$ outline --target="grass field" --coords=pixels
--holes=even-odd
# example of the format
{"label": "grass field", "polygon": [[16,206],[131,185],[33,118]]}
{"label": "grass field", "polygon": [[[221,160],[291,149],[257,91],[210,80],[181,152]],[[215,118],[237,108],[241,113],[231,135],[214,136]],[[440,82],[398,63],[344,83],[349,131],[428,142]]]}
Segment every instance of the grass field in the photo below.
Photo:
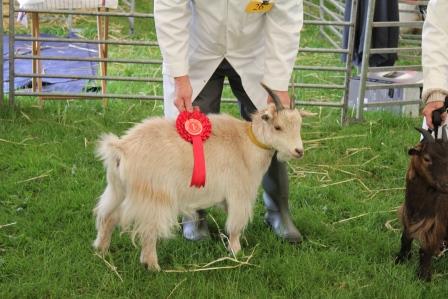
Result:
{"label": "grass field", "polygon": [[[392,259],[400,244],[395,209],[403,200],[404,175],[407,163],[406,149],[419,138],[413,128],[420,120],[402,118],[384,113],[370,113],[366,122],[343,127],[337,125],[338,111],[322,111],[321,115],[307,120],[303,132],[307,150],[304,160],[290,163],[292,215],[306,239],[298,247],[283,243],[274,236],[263,223],[264,208],[258,203],[253,221],[244,234],[242,262],[253,252],[250,262],[254,266],[244,265],[235,269],[188,273],[148,273],[138,262],[139,249],[133,247],[128,235],[115,233],[107,261],[116,267],[116,273],[94,253],[90,245],[95,236],[92,208],[105,185],[104,170],[93,154],[95,138],[104,131],[121,132],[147,116],[161,113],[160,107],[151,103],[131,103],[113,102],[105,113],[99,102],[48,102],[44,110],[34,107],[34,101],[22,101],[18,109],[1,111],[0,123],[0,298],[124,297],[177,298],[211,297],[218,298],[298,298],[358,297],[377,298],[441,298],[448,290],[447,278],[448,264],[446,259],[436,260],[434,281],[426,285],[415,279],[416,258],[403,266],[395,266]],[[226,217],[219,209],[209,212],[217,222],[217,227],[212,218],[208,218],[213,234],[212,239],[195,243],[183,240],[178,233],[175,239],[162,241],[159,247],[160,264],[163,270],[190,270],[228,255],[219,237],[218,228],[222,229]],[[213,266],[232,266],[236,263],[226,261]],[[235,108],[227,105],[225,111],[233,113]]]}
{"label": "grass field", "polygon": [[[305,120],[303,131],[306,151],[304,159],[289,164],[291,182],[290,203],[293,217],[305,239],[301,245],[295,246],[281,242],[263,223],[264,207],[259,199],[253,218],[244,235],[243,250],[238,262],[218,259],[229,256],[218,233],[224,228],[225,216],[219,209],[210,209],[208,220],[212,233],[212,239],[188,243],[178,232],[174,239],[161,241],[158,248],[161,273],[149,273],[139,263],[139,248],[135,248],[127,234],[114,233],[110,253],[103,258],[96,255],[90,246],[96,234],[92,209],[105,186],[104,169],[94,155],[95,141],[101,133],[109,131],[120,134],[137,122],[151,115],[162,115],[161,102],[111,101],[106,111],[99,102],[65,101],[48,101],[43,109],[39,109],[36,99],[18,99],[16,108],[0,107],[0,298],[445,298],[448,291],[448,261],[444,257],[434,262],[434,277],[432,283],[422,283],[416,279],[417,245],[413,250],[414,255],[410,262],[399,266],[393,265],[394,256],[399,247],[400,228],[395,211],[403,200],[404,177],[408,160],[407,149],[418,141],[418,134],[412,127],[421,125],[421,120],[405,118],[385,112],[369,112],[364,122],[341,127],[339,110],[311,109],[319,115]],[[149,93],[160,94],[160,87],[148,84],[134,85],[116,82],[109,85],[111,92]],[[112,75],[160,76],[160,69],[131,66],[124,68],[111,66]],[[132,52],[123,47],[111,49],[111,56],[159,57],[158,50],[139,49]],[[301,73],[297,79],[301,82],[334,82],[343,79],[332,74]],[[300,63],[335,65],[339,58],[307,55],[298,59]],[[325,46],[323,42],[316,39],[317,29],[304,28],[302,46]],[[306,94],[307,98],[337,100],[341,93],[330,91],[314,91]],[[154,38],[153,32],[144,29],[152,24],[141,21],[134,39]],[[94,23],[84,19],[77,19],[85,37],[94,34]],[[126,22],[113,23],[113,37],[123,37],[127,31]],[[235,267],[230,269],[196,271],[212,261],[218,261],[209,267]],[[45,26],[43,32],[63,34],[63,30]],[[225,105],[224,112],[237,115],[235,105]],[[139,1],[139,8],[149,9]]]}

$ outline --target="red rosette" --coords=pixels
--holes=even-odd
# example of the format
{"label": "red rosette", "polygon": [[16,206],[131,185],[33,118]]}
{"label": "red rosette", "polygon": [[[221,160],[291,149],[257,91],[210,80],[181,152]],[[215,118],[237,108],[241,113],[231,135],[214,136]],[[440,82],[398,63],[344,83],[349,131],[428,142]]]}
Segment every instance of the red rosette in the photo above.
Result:
{"label": "red rosette", "polygon": [[195,108],[193,112],[184,111],[179,114],[176,120],[176,128],[180,136],[185,140],[193,144],[194,166],[190,186],[201,187],[205,185],[206,172],[205,165],[205,160],[203,146],[203,141],[207,140],[211,133],[211,124],[207,116]]}

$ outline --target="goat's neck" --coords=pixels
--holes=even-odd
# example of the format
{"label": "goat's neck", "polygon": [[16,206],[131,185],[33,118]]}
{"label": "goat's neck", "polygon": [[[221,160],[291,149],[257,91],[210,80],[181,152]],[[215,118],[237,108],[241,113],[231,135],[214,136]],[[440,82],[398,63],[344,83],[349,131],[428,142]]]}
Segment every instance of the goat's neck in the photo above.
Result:
{"label": "goat's neck", "polygon": [[272,150],[272,147],[260,141],[259,138],[257,138],[253,131],[252,123],[249,123],[247,126],[247,134],[252,143],[259,147],[260,148],[266,150]]}
{"label": "goat's neck", "polygon": [[264,145],[259,147],[263,149],[270,151],[274,151],[270,146],[266,144],[265,133],[265,127],[263,124],[264,120],[257,116],[254,116],[252,122],[250,123],[250,127],[254,137],[255,137],[259,144],[260,144]]}
{"label": "goat's neck", "polygon": [[249,136],[246,128],[247,141],[251,143],[254,148],[254,153],[256,153],[256,158],[262,163],[266,161],[270,163],[271,160],[275,152],[273,148],[266,144],[265,134],[264,132],[265,128],[263,125],[261,118],[254,116],[252,122],[248,124],[253,135],[253,136],[258,142],[254,142]]}
{"label": "goat's neck", "polygon": [[250,124],[252,128],[252,132],[254,132],[254,136],[258,139],[257,140],[264,144],[266,144],[265,131],[265,126],[263,125],[265,121],[261,119],[260,115],[254,115],[254,116],[251,123]]}

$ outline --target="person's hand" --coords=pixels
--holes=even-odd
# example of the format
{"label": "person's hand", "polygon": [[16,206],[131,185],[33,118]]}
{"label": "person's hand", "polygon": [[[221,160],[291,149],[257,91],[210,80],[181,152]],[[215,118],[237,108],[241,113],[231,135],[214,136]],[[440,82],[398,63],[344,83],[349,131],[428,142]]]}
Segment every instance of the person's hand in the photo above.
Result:
{"label": "person's hand", "polygon": [[[288,91],[274,91],[274,93],[279,97],[281,104],[282,102],[283,107],[288,108],[290,107],[291,100],[289,96]],[[268,103],[273,103],[273,99],[269,96],[267,100]]]}
{"label": "person's hand", "polygon": [[[434,129],[434,126],[432,120],[432,113],[433,111],[443,107],[444,106],[444,102],[442,101],[434,101],[436,102],[431,102],[427,103],[422,112],[426,120],[427,126],[432,129]],[[442,113],[441,117],[443,122],[446,119],[447,113]]]}
{"label": "person's hand", "polygon": [[188,75],[177,77],[175,79],[175,97],[174,104],[180,112],[187,111],[191,112],[193,111],[192,102],[192,89],[190,81]]}

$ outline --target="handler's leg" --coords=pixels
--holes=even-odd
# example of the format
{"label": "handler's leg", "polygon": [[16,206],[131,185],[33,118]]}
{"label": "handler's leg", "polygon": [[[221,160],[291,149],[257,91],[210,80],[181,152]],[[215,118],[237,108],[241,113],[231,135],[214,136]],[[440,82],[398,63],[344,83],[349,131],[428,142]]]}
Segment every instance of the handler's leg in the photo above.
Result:
{"label": "handler's leg", "polygon": [[[286,163],[278,161],[275,155],[267,172],[264,177],[262,182],[264,191],[263,196],[264,203],[266,208],[265,221],[274,231],[278,236],[292,243],[299,243],[302,239],[300,232],[293,223],[289,209],[288,199],[289,195],[289,181]],[[255,107],[244,90],[240,77],[232,67],[228,64],[230,67],[227,74],[232,91],[239,101],[241,115],[245,120],[250,120],[250,115],[256,111]]]}
{"label": "handler's leg", "polygon": [[[199,106],[201,111],[206,114],[211,113],[220,113],[220,103],[223,87],[224,77],[220,70],[221,64],[193,102],[193,106]],[[198,210],[196,217],[183,217],[182,221],[183,225],[183,237],[189,240],[198,240],[206,238],[209,236],[209,232],[206,217],[206,210]]]}
{"label": "handler's leg", "polygon": [[203,239],[209,237],[209,232],[207,223],[206,218],[206,210],[197,210],[195,217],[190,217],[184,216],[182,219],[183,235],[186,239],[194,241]]}
{"label": "handler's leg", "polygon": [[288,203],[289,191],[289,183],[286,163],[277,160],[275,155],[272,160],[269,168],[263,179],[263,187],[265,191],[263,194],[264,203],[267,211],[265,217],[266,223],[271,226],[271,227],[277,235],[292,243],[298,243],[302,241],[302,236],[294,224],[291,217]]}

